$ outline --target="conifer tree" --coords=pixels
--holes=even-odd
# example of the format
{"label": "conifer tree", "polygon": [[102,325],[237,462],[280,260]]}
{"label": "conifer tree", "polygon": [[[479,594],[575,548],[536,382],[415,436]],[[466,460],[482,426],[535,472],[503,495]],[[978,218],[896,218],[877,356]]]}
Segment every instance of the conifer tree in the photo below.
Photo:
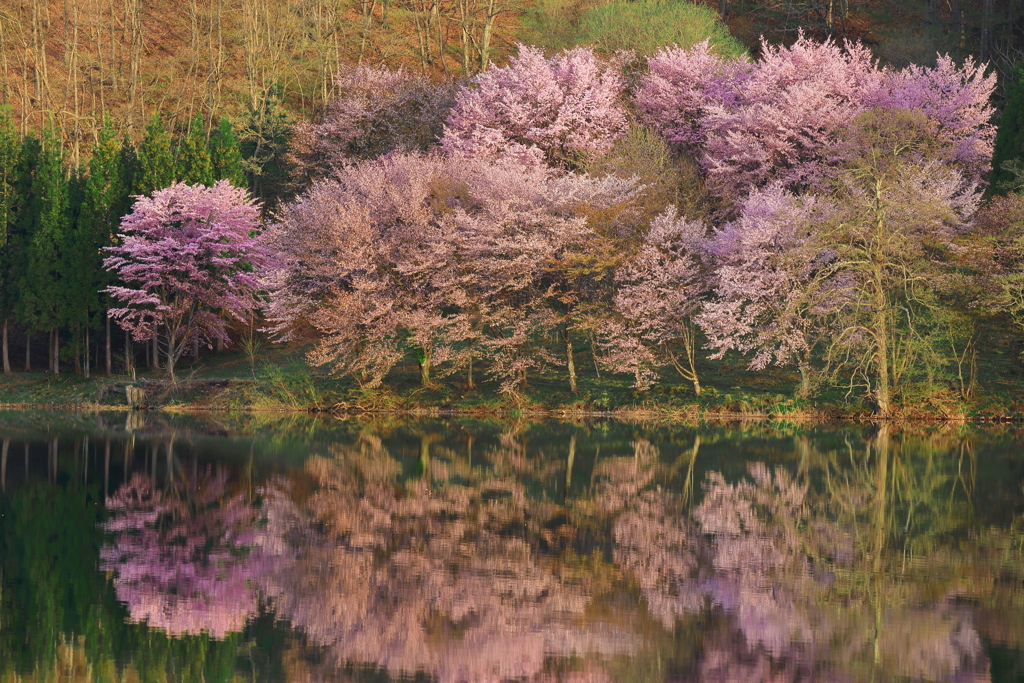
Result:
{"label": "conifer tree", "polygon": [[63,152],[58,132],[48,125],[44,132],[27,204],[25,270],[21,282],[19,302],[20,317],[27,330],[50,331],[50,369],[59,376],[59,329],[66,296],[61,268],[64,260],[62,256],[68,234],[69,183],[65,173]]}
{"label": "conifer tree", "polygon": [[34,228],[34,215],[38,208],[38,203],[30,201],[33,182],[42,151],[39,139],[33,136],[22,138],[15,176],[15,214],[13,223],[9,224],[8,247],[3,253],[5,262],[1,263],[8,284],[8,314],[22,326],[26,333],[25,359],[24,370],[31,371],[31,335],[33,331],[23,317],[24,312],[21,300],[22,289],[27,269],[27,257]]}
{"label": "conifer tree", "polygon": [[248,188],[248,182],[243,169],[239,141],[229,120],[222,116],[212,134],[209,143],[209,153],[213,169],[213,175],[216,180],[225,179],[237,187]]}
{"label": "conifer tree", "polygon": [[198,113],[179,143],[175,160],[176,172],[175,180],[191,184],[212,185],[215,180],[211,157],[207,147],[207,140],[204,132],[205,126],[202,115]]}
{"label": "conifer tree", "polygon": [[2,353],[3,370],[6,375],[11,373],[8,342],[9,323],[15,297],[15,283],[12,279],[12,260],[16,257],[11,251],[16,242],[12,239],[13,225],[16,215],[17,185],[17,176],[21,151],[21,141],[8,108],[0,108],[0,319],[2,319]]}
{"label": "conifer tree", "polygon": [[[1011,169],[1005,168],[1007,164],[1024,164],[1024,62],[1016,67],[1008,89],[1006,106],[1003,111],[994,145],[992,165],[992,186],[997,193],[1022,182]],[[1024,168],[1018,168],[1019,172],[1024,172]]]}
{"label": "conifer tree", "polygon": [[[112,120],[106,117],[90,161],[88,171],[82,190],[82,202],[75,231],[74,259],[67,273],[75,279],[74,290],[81,308],[75,312],[88,340],[88,329],[103,321],[95,319],[98,313],[104,313],[109,306],[108,297],[99,292],[114,282],[102,267],[103,248],[111,246],[118,229],[123,207],[128,203],[123,148],[117,139]],[[104,314],[105,323],[106,373],[110,376],[112,359],[109,318]],[[88,377],[88,364],[85,371]]]}
{"label": "conifer tree", "polygon": [[154,191],[168,186],[174,182],[176,171],[171,146],[171,139],[158,114],[154,115],[146,127],[145,135],[138,152],[133,187],[133,194],[148,194]]}

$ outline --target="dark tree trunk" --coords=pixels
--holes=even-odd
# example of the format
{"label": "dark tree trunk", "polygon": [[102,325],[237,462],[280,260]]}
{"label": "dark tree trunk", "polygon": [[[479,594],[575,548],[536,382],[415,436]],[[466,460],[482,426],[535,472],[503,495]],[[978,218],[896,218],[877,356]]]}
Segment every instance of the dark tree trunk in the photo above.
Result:
{"label": "dark tree trunk", "polygon": [[106,319],[105,357],[106,367],[106,376],[109,377],[112,375],[112,353],[111,330],[111,322],[109,316]]}
{"label": "dark tree trunk", "polygon": [[9,322],[6,318],[3,323],[2,344],[3,368],[4,374],[8,375],[12,373],[9,356],[9,340],[8,336],[9,326]]}

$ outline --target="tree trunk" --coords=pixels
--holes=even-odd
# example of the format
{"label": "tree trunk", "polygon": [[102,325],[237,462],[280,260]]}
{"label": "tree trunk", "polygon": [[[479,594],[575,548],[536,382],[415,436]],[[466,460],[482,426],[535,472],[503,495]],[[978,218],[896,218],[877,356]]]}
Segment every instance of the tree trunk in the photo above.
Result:
{"label": "tree trunk", "polygon": [[108,377],[112,376],[112,351],[111,328],[111,322],[109,316],[106,316],[106,323],[105,353],[106,375]]}
{"label": "tree trunk", "polygon": [[578,394],[578,387],[572,342],[568,326],[563,327],[563,337],[565,345],[565,349],[570,385],[570,389],[573,394]]}
{"label": "tree trunk", "polygon": [[31,371],[31,336],[26,330],[26,337],[25,360],[25,371],[27,372]]}
{"label": "tree trunk", "polygon": [[2,341],[2,346],[3,368],[4,374],[8,375],[12,373],[9,356],[9,340],[8,335],[9,327],[9,323],[8,319],[5,319],[3,324]]}
{"label": "tree trunk", "polygon": [[798,391],[798,396],[801,398],[809,398],[811,390],[810,381],[810,372],[805,363],[802,362],[797,366],[800,374],[800,381]]}
{"label": "tree trunk", "polygon": [[59,330],[55,327],[53,332],[54,340],[54,377],[60,377],[60,349]]}
{"label": "tree trunk", "polygon": [[421,385],[425,386],[430,383],[431,361],[431,355],[429,351],[423,349],[423,356],[419,362]]}
{"label": "tree trunk", "polygon": [[173,384],[176,384],[176,378],[174,373],[175,357],[175,345],[170,329],[168,329],[167,334],[168,334],[166,360],[166,367],[169,377]]}
{"label": "tree trunk", "polygon": [[891,402],[891,382],[888,352],[889,330],[888,312],[885,307],[884,293],[879,290],[876,294],[876,310],[874,323],[876,379],[875,395],[878,413],[880,417],[886,418],[890,417],[892,409]]}
{"label": "tree trunk", "polygon": [[84,375],[86,379],[90,378],[90,336],[88,326],[86,326],[84,344],[85,342],[84,361]]}
{"label": "tree trunk", "polygon": [[153,360],[153,367],[158,370],[161,368],[159,353],[158,342],[158,337],[159,335],[157,331],[155,331],[152,341],[152,351],[151,355]]}
{"label": "tree trunk", "polygon": [[470,391],[475,389],[473,374],[473,357],[471,350],[468,360],[467,386]]}

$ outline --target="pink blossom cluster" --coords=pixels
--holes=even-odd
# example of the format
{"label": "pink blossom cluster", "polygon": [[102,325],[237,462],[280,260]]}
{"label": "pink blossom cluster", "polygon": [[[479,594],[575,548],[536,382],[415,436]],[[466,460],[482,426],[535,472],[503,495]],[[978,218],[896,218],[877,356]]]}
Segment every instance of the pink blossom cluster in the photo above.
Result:
{"label": "pink blossom cluster", "polygon": [[248,193],[224,180],[210,187],[177,183],[136,200],[132,212],[122,220],[118,245],[107,249],[111,255],[104,260],[104,267],[117,276],[121,283],[103,290],[123,304],[108,313],[139,342],[163,331],[170,343],[171,366],[187,344],[194,339],[211,346],[216,340],[229,341],[227,319],[244,320],[259,307],[259,273],[270,261],[256,230],[260,223],[259,209]]}
{"label": "pink blossom cluster", "polygon": [[841,158],[835,155],[835,144],[842,132],[858,115],[872,108],[922,111],[937,125],[939,137],[951,148],[958,166],[970,179],[979,180],[987,170],[994,140],[993,111],[989,100],[997,78],[970,60],[959,68],[949,57],[941,57],[935,67],[910,66],[902,70],[878,67],[866,47],[858,43],[818,42],[802,36],[789,47],[762,44],[760,60],[724,59],[714,54],[707,40],[689,49],[665,48],[649,59],[650,71],[637,91],[636,102],[646,121],[671,142],[696,154],[708,179],[709,188],[719,196],[736,201],[748,193],[771,182],[780,182],[790,189],[820,188],[834,177]]}
{"label": "pink blossom cluster", "polygon": [[460,93],[446,125],[442,146],[450,154],[492,158],[509,158],[536,164],[572,165],[607,152],[627,130],[627,121],[623,104],[624,82],[614,65],[603,64],[590,48],[573,48],[547,58],[535,47],[522,45],[506,67],[492,67],[479,75],[473,85]]}

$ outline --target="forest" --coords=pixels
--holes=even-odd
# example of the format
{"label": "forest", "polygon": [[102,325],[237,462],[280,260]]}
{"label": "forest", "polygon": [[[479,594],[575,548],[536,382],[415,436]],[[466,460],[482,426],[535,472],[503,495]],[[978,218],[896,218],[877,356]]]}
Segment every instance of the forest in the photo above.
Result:
{"label": "forest", "polygon": [[[943,413],[970,414],[987,390],[979,366],[1005,379],[1018,373],[1024,317],[1024,68],[1017,65],[1024,4],[817,2],[573,2],[243,3],[191,0],[165,15],[135,0],[54,4],[33,0],[2,9],[0,28],[4,108],[0,117],[0,307],[5,375],[47,368],[48,377],[135,377],[143,364],[177,384],[184,357],[196,366],[203,349],[247,357],[254,381],[269,349],[294,348],[316,372],[364,397],[387,393],[412,366],[421,392],[447,387],[521,406],[537,387],[558,387],[575,405],[593,408],[671,400],[705,401],[728,366],[741,391],[768,382],[802,407],[839,402],[881,417],[900,416],[909,405],[934,404]],[[994,339],[1014,350],[994,360]]]}

